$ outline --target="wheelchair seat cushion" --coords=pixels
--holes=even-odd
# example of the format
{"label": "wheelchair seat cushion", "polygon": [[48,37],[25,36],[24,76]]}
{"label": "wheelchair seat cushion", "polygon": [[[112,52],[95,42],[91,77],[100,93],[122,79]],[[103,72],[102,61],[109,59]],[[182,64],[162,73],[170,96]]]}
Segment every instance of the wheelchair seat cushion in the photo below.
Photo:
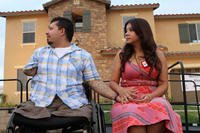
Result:
{"label": "wheelchair seat cushion", "polygon": [[55,98],[52,103],[52,104],[46,107],[41,107],[35,106],[35,105],[32,101],[28,101],[20,104],[16,110],[14,112],[22,115],[28,118],[35,119],[48,118],[52,116],[67,117],[75,116],[86,117],[87,117],[89,121],[91,118],[92,109],[92,105],[90,104],[84,105],[77,109],[72,109],[70,108],[61,101],[59,97],[55,97]]}
{"label": "wheelchair seat cushion", "polygon": [[19,125],[29,126],[31,127],[43,129],[49,129],[47,130],[62,128],[66,128],[70,126],[71,127],[73,126],[79,128],[81,127],[82,128],[90,124],[90,123],[86,117],[70,116],[72,117],[63,117],[53,116],[48,118],[34,119],[27,118],[19,114],[15,113],[13,120],[14,124]]}

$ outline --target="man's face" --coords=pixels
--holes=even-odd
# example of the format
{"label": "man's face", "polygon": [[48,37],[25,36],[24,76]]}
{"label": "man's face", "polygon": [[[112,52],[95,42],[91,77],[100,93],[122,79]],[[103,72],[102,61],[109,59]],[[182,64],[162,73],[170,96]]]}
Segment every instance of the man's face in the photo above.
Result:
{"label": "man's face", "polygon": [[57,22],[54,22],[50,24],[48,28],[48,30],[46,34],[47,38],[47,43],[52,46],[53,46],[54,42],[56,42],[59,38],[59,30],[57,24],[56,26]]}

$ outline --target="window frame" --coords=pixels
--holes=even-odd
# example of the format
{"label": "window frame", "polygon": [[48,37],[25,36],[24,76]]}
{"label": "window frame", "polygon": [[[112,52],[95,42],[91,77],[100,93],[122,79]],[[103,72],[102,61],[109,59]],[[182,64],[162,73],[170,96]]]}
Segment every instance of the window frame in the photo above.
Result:
{"label": "window frame", "polygon": [[[183,44],[187,43],[190,44],[200,44],[200,22],[193,22],[189,23],[182,23],[178,24],[179,35],[180,43]],[[191,38],[195,38],[197,40],[195,40]],[[193,27],[194,25],[196,27]],[[192,29],[193,28],[193,31]],[[186,33],[183,33],[184,32]]]}
{"label": "window frame", "polygon": [[[136,18],[135,14],[134,16],[132,15],[123,15],[122,18],[122,28],[124,29],[125,24],[129,19]],[[124,17],[127,17],[127,20],[124,21]]]}
{"label": "window frame", "polygon": [[[75,26],[74,27],[74,31],[77,32],[88,32],[88,33],[92,31],[92,27],[91,22],[92,21],[91,18],[91,11],[89,10],[82,10],[82,14],[80,15],[81,19],[80,19],[81,21],[80,22],[76,22],[73,17],[74,17],[73,15],[77,13],[73,11],[64,11],[63,16],[66,18],[70,19],[74,24]],[[75,24],[77,23],[80,23],[81,26],[76,26]]]}
{"label": "window frame", "polygon": [[[76,12],[72,12],[72,16],[73,20],[72,20],[74,24],[74,28],[75,32],[82,32],[83,28],[83,10],[81,14],[76,14]],[[76,16],[76,17],[75,18],[75,16]]]}
{"label": "window frame", "polygon": [[[21,21],[22,25],[22,33],[21,31],[22,35],[21,38],[22,40],[21,41],[22,45],[35,45],[36,43],[36,28],[37,24],[36,21],[37,23],[36,19],[26,19],[28,20],[23,20]],[[24,34],[26,34],[27,33],[33,33],[34,35],[34,36],[33,40],[35,41],[29,42],[24,42]],[[24,27],[25,23],[34,23],[34,30],[32,31],[25,31]]]}

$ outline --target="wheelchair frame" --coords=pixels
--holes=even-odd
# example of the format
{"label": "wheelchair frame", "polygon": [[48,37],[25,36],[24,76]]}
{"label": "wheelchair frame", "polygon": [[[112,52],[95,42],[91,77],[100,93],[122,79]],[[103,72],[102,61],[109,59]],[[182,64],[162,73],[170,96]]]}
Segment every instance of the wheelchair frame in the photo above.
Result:
{"label": "wheelchair frame", "polygon": [[[87,97],[90,102],[92,106],[92,117],[90,121],[90,122],[82,124],[78,129],[76,125],[69,125],[70,123],[67,125],[69,126],[64,126],[61,128],[65,130],[62,131],[65,133],[77,132],[76,133],[81,131],[84,133],[104,133],[106,132],[105,123],[104,114],[102,109],[101,106],[92,99],[92,91],[89,85],[84,83],[83,85],[86,91],[86,93]],[[8,123],[6,130],[6,133],[15,133],[16,131],[16,127],[20,125],[18,125],[13,122],[14,116],[15,118],[15,114],[13,111],[12,113]],[[19,80],[21,88],[20,93],[20,103],[24,102],[23,101],[23,85],[19,79],[15,79],[18,81]],[[29,79],[26,83],[26,102],[28,99],[28,86],[31,79]],[[61,129],[59,128],[55,128],[49,127],[51,128],[43,128],[46,130],[52,130]],[[79,117],[77,121],[81,120],[83,120]],[[26,123],[26,121],[23,122]],[[72,119],[74,118],[69,118]],[[95,95],[95,92],[94,93]]]}

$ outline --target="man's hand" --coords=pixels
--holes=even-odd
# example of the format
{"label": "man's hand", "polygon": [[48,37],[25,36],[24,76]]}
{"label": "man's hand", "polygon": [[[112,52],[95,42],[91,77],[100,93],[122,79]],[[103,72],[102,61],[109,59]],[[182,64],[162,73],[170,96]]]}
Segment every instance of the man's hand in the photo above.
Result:
{"label": "man's hand", "polygon": [[135,90],[135,87],[125,87],[127,88],[121,87],[120,92],[119,90],[119,95],[122,102],[120,103],[126,103],[135,99],[137,95],[138,92],[136,88]]}

